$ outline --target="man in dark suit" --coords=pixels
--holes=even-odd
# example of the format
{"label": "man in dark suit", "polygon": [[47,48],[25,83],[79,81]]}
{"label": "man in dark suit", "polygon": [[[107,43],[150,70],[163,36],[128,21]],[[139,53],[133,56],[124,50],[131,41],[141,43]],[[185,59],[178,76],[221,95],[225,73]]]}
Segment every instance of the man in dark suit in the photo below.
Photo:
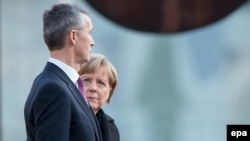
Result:
{"label": "man in dark suit", "polygon": [[43,17],[43,33],[45,42],[48,47],[50,54],[49,59],[43,71],[38,75],[34,81],[28,97],[25,104],[24,111],[25,121],[26,125],[27,141],[102,141],[101,131],[97,120],[89,106],[84,99],[84,93],[79,92],[77,81],[79,78],[78,71],[81,65],[89,60],[89,55],[91,51],[91,47],[95,44],[91,34],[93,28],[90,17],[88,15],[81,7],[73,4],[56,4],[50,9],[45,11]]}

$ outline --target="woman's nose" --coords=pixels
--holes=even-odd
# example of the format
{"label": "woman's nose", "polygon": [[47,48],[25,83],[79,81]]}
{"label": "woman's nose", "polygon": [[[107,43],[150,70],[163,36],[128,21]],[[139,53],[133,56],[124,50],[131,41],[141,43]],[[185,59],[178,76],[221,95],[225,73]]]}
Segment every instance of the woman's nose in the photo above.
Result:
{"label": "woman's nose", "polygon": [[96,92],[97,88],[97,85],[95,83],[91,83],[89,86],[89,90],[92,92]]}

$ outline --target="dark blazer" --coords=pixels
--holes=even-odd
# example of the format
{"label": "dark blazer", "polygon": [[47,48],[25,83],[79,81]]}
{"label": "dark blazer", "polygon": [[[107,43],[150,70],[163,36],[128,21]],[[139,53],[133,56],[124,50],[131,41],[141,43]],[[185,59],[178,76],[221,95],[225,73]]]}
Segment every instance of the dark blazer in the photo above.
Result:
{"label": "dark blazer", "polygon": [[27,137],[27,141],[102,141],[101,132],[96,118],[92,111],[86,103],[75,84],[71,81],[69,77],[58,67],[52,63],[48,62],[43,71],[37,77],[34,81],[30,92],[25,104],[24,111],[25,120],[26,126]]}
{"label": "dark blazer", "polygon": [[96,115],[100,125],[102,134],[103,141],[120,141],[120,138],[119,131],[114,121],[114,119],[109,116],[110,115],[105,114],[103,110],[101,108],[97,113]]}

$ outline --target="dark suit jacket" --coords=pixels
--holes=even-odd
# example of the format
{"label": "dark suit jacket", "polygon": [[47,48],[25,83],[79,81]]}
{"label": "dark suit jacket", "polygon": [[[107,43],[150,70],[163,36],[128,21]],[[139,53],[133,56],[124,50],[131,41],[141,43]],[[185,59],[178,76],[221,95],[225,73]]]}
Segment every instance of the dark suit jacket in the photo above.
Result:
{"label": "dark suit jacket", "polygon": [[101,108],[97,113],[96,115],[100,125],[102,134],[103,141],[120,141],[120,138],[119,131],[114,121],[114,119],[109,116],[110,115],[105,114],[103,110]]}
{"label": "dark suit jacket", "polygon": [[34,82],[28,97],[24,108],[24,112],[26,127],[27,137],[27,141],[102,141],[100,127],[98,126],[98,122],[95,116],[86,103],[75,84],[68,77],[60,68],[53,64],[48,62],[43,71],[40,75],[38,75]]}

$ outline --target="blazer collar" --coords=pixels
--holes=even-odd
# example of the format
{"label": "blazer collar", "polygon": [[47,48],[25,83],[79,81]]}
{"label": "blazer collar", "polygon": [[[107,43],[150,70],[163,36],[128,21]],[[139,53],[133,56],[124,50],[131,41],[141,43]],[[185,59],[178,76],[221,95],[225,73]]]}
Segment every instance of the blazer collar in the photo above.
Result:
{"label": "blazer collar", "polygon": [[66,73],[62,71],[59,67],[52,63],[48,62],[47,63],[46,67],[45,65],[45,70],[51,71],[52,72],[59,76],[67,85],[72,94],[78,103],[87,114],[88,117],[91,122],[92,126],[93,124],[94,129],[98,135],[96,135],[98,139],[98,141],[101,141],[100,137],[101,135],[100,131],[100,127],[96,125],[98,124],[93,112],[89,107],[90,105],[86,103],[86,102],[82,96],[80,92],[76,86],[70,79],[66,74]]}

